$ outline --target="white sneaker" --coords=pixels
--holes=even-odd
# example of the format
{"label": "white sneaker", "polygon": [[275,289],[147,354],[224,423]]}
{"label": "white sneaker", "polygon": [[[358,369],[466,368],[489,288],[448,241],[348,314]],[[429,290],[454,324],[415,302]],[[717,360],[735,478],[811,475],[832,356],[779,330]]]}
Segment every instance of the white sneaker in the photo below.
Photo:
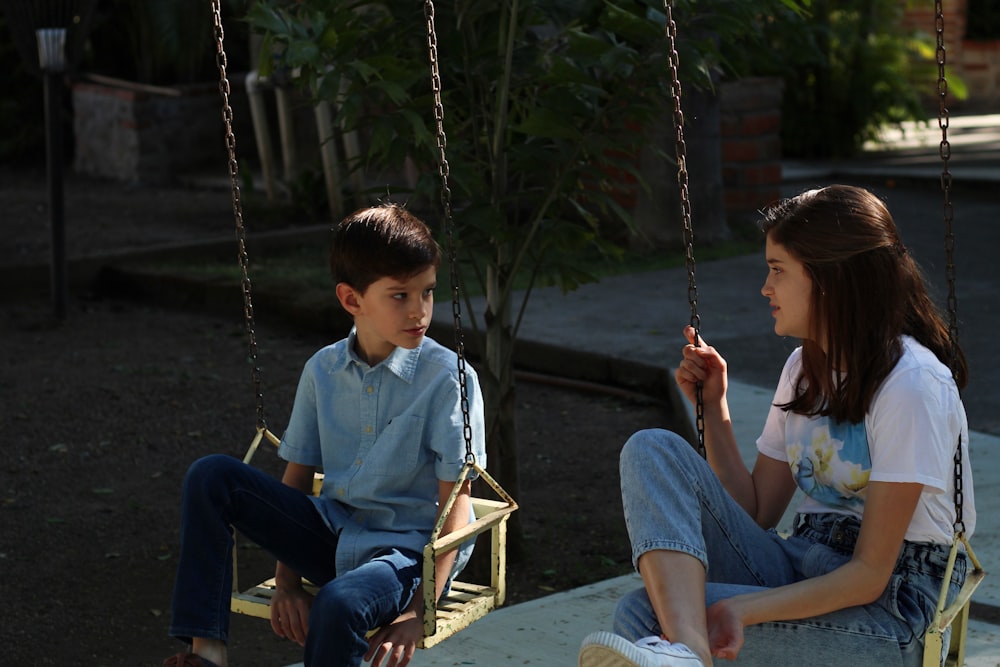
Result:
{"label": "white sneaker", "polygon": [[647,637],[633,643],[616,634],[604,631],[598,631],[587,636],[582,643],[579,655],[579,667],[705,667],[698,656],[683,644],[673,643],[659,637]]}

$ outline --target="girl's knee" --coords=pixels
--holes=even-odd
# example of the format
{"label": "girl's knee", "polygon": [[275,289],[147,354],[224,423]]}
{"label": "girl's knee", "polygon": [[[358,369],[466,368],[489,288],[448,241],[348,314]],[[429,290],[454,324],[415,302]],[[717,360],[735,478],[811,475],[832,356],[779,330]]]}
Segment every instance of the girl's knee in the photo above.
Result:
{"label": "girl's knee", "polygon": [[683,449],[692,450],[691,446],[680,436],[674,432],[663,429],[647,429],[636,432],[627,440],[620,453],[620,465],[623,469],[636,467],[641,468],[649,465],[649,456],[654,453],[659,457],[672,456]]}

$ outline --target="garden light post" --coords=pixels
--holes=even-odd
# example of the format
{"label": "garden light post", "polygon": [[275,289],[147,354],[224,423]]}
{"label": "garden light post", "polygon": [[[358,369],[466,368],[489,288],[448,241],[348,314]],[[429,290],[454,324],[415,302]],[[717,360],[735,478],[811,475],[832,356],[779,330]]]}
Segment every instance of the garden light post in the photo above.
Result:
{"label": "garden light post", "polygon": [[50,276],[51,294],[55,317],[60,320],[65,319],[68,296],[68,284],[65,247],[65,223],[63,193],[63,143],[60,113],[62,106],[62,79],[66,64],[65,54],[66,28],[40,28],[35,31],[38,47],[39,66],[42,72],[45,105],[47,174],[51,232],[51,259]]}
{"label": "garden light post", "polygon": [[66,77],[72,75],[81,58],[96,0],[0,0],[0,5],[21,59],[29,72],[41,76],[43,82],[48,192],[51,233],[51,296],[56,319],[65,320],[68,297],[67,261],[65,247],[65,228],[63,180],[65,156],[63,146],[63,93]]}

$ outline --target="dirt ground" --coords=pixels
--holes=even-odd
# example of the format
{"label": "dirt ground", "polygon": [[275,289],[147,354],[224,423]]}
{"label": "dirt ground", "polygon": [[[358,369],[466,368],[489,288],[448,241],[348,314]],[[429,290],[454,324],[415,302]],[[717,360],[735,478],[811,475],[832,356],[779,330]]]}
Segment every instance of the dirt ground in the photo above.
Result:
{"label": "dirt ground", "polygon": [[[232,318],[171,308],[155,303],[116,299],[85,290],[73,294],[65,321],[54,321],[46,294],[19,291],[9,277],[0,317],[0,416],[6,454],[0,462],[0,569],[6,621],[0,627],[5,664],[56,665],[156,665],[180,646],[166,636],[177,551],[180,483],[189,462],[206,453],[223,452],[241,456],[254,430],[255,408],[243,323]],[[659,403],[522,378],[518,386],[518,420],[521,487],[518,499],[526,546],[524,558],[507,568],[511,604],[624,573],[631,569],[618,489],[617,452],[627,436],[639,428],[670,425],[671,413]],[[71,257],[226,234],[232,222],[225,194],[174,188],[139,188],[69,176],[66,186],[67,242]],[[48,233],[44,176],[38,172],[0,168],[0,266],[47,262]],[[279,433],[286,419],[302,362],[328,338],[321,333],[268,326],[264,316],[258,332],[268,424]],[[233,619],[232,664],[273,666],[301,660],[300,648],[274,637],[264,621],[242,617]],[[244,541],[239,551],[240,577],[246,584],[271,574],[274,560]],[[260,452],[254,462],[278,475],[281,464],[270,450]]]}

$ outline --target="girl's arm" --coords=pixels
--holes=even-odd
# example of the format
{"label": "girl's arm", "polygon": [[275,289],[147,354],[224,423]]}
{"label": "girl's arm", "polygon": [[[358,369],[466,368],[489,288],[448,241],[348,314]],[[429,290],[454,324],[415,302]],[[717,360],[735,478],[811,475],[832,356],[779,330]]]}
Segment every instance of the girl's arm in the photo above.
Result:
{"label": "girl's arm", "polygon": [[724,658],[734,658],[743,644],[743,627],[768,621],[800,619],[873,602],[884,592],[894,568],[908,527],[924,487],[918,483],[873,482],[869,484],[860,534],[851,560],[829,573],[785,586],[738,596],[718,602],[708,610],[709,631],[713,655]]}
{"label": "girl's arm", "polygon": [[727,399],[728,379],[726,362],[716,349],[706,344],[702,338],[700,347],[694,345],[694,329],[689,326],[683,331],[690,344],[683,349],[683,358],[675,374],[675,378],[681,391],[694,404],[697,383],[701,381],[704,410],[704,435],[707,461],[729,494],[764,528],[775,527],[796,490],[788,464],[759,454],[752,475],[742,460],[732,425]]}

